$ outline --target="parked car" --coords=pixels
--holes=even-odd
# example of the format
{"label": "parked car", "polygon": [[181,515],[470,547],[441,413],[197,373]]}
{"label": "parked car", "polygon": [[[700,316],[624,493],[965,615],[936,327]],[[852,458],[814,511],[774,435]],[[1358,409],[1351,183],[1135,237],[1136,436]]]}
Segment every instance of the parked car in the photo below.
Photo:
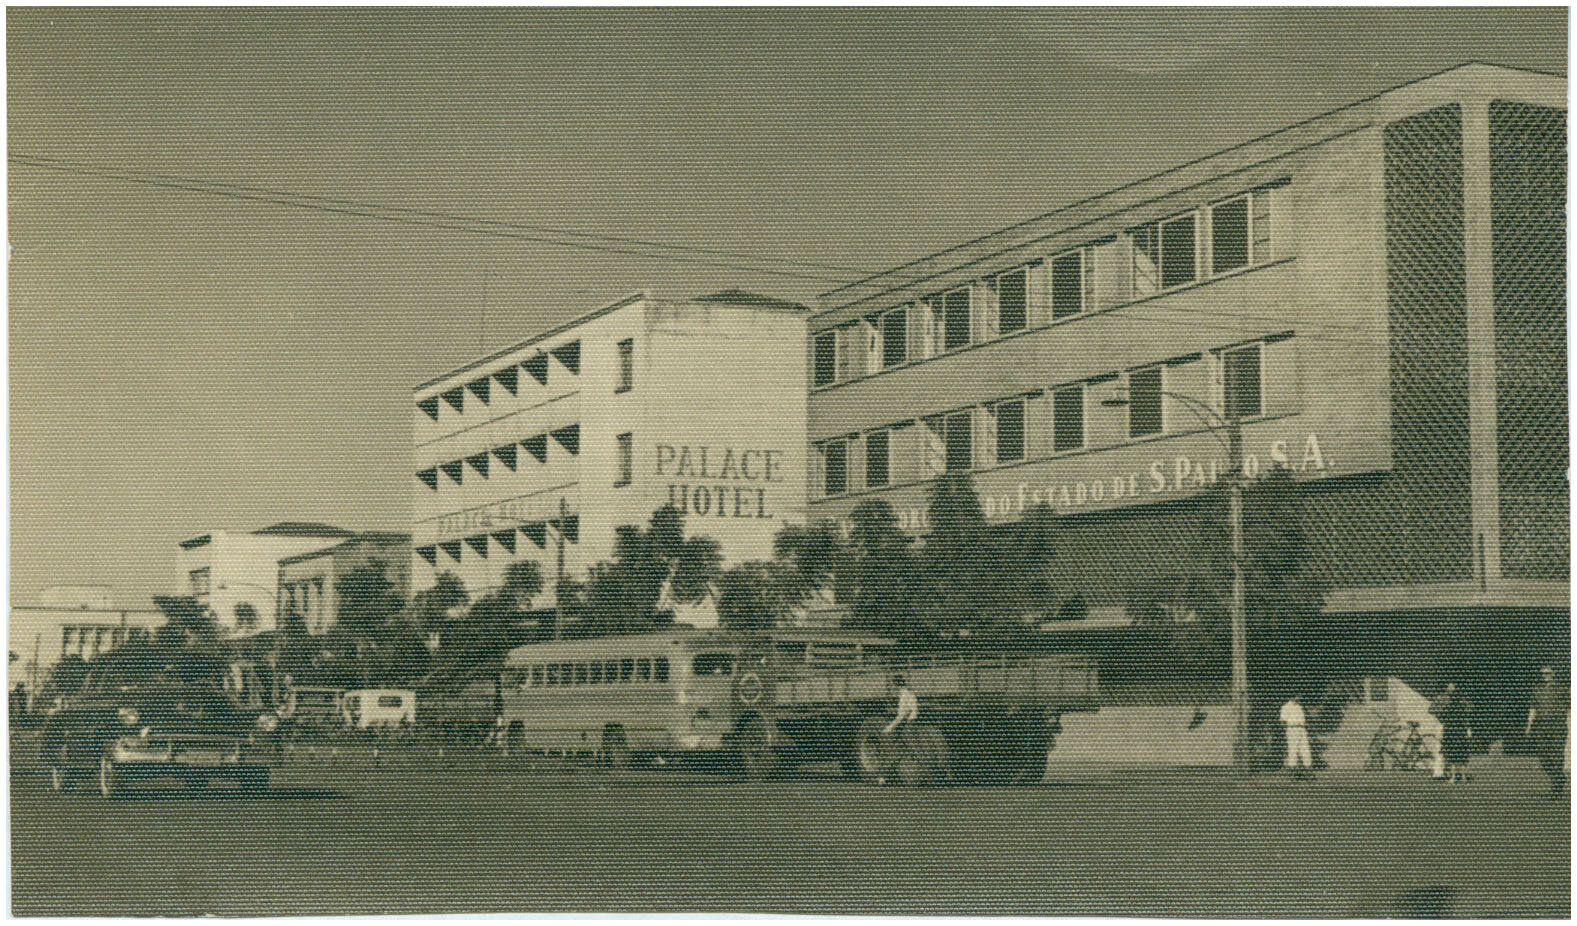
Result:
{"label": "parked car", "polygon": [[41,739],[42,762],[49,770],[51,787],[60,792],[96,774],[99,791],[109,797],[133,780],[161,777],[177,779],[197,789],[215,778],[227,778],[253,790],[266,789],[271,759],[277,754],[277,717],[263,708],[257,685],[247,686],[242,668],[215,655],[152,648],[118,651],[92,663],[80,689],[46,719]]}
{"label": "parked car", "polygon": [[356,729],[402,727],[415,724],[416,695],[414,691],[391,689],[368,689],[346,692],[341,701],[345,724]]}

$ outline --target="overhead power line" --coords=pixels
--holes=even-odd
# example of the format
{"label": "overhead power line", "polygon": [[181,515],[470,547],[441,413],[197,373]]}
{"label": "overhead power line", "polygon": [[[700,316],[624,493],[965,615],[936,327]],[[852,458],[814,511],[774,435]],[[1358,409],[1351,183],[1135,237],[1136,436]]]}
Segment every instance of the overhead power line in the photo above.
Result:
{"label": "overhead power line", "polygon": [[437,211],[417,209],[157,173],[107,168],[84,163],[27,154],[9,154],[9,163],[47,170],[227,198],[398,223],[456,231],[586,251],[626,255],[652,260],[674,262],[847,285],[853,285],[847,278],[805,271],[816,270],[869,275],[869,271],[833,264],[668,243],[488,219]]}

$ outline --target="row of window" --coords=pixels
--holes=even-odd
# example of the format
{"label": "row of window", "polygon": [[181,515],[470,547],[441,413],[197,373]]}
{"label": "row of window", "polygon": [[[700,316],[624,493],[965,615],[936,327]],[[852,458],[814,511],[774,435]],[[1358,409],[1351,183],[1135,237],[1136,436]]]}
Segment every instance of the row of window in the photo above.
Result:
{"label": "row of window", "polygon": [[570,515],[563,519],[562,530],[558,519],[528,522],[519,525],[417,547],[414,551],[430,565],[437,566],[440,552],[455,564],[471,557],[487,559],[495,546],[513,556],[519,548],[516,533],[527,538],[540,550],[546,550],[550,543],[549,528],[556,530],[567,543],[579,543],[579,515]]}
{"label": "row of window", "polygon": [[536,687],[600,685],[655,682],[664,683],[670,679],[670,663],[666,656],[546,663],[507,669],[503,674],[504,686],[519,688]]}
{"label": "row of window", "polygon": [[[940,476],[1084,450],[1091,446],[1089,386],[1121,379],[1121,397],[1109,414],[1126,416],[1121,432],[1109,427],[1103,434],[1141,439],[1165,433],[1177,425],[1167,420],[1167,396],[1205,394],[1197,400],[1225,420],[1243,420],[1265,414],[1265,342],[1254,342],[1064,385],[821,442],[815,446],[820,496],[832,496]],[[1184,370],[1196,362],[1208,365],[1205,375],[1184,375]],[[1210,418],[1192,408],[1188,420],[1201,427]],[[1188,382],[1175,392],[1169,386],[1169,376]],[[1207,375],[1210,389],[1201,389]]]}
{"label": "row of window", "polygon": [[[487,407],[495,396],[494,385],[513,396],[518,394],[522,369],[541,386],[548,385],[550,369],[549,358],[557,359],[561,366],[573,375],[580,373],[581,349],[579,340],[537,354],[526,360],[514,363],[462,385],[418,401],[416,406],[432,420],[438,421],[442,405],[447,405],[457,414],[464,414],[467,394]],[[630,391],[634,386],[634,339],[626,339],[617,343],[615,394]]]}
{"label": "row of window", "polygon": [[441,473],[456,485],[462,485],[467,468],[485,480],[493,470],[494,460],[510,472],[515,472],[524,461],[518,453],[517,446],[526,450],[530,457],[540,464],[548,462],[550,438],[572,456],[578,456],[580,448],[580,436],[578,423],[505,444],[417,472],[416,477],[431,490],[438,491]]}
{"label": "row of window", "polygon": [[[515,444],[511,443],[418,472],[416,477],[432,491],[437,491],[440,485],[439,474],[445,474],[454,485],[463,485],[464,474],[467,467],[482,478],[487,479],[493,470],[491,461],[495,459],[510,472],[516,472],[520,459],[517,454]],[[566,428],[537,435],[519,442],[538,463],[547,463],[547,440],[549,436],[573,456],[579,454],[579,433],[578,424]],[[616,436],[615,443],[616,467],[614,487],[628,486],[633,480],[633,433],[627,432]]]}
{"label": "row of window", "polygon": [[1277,185],[1253,190],[1201,208],[1127,230],[1122,235],[1095,241],[1044,260],[1016,267],[895,308],[819,332],[812,339],[812,386],[828,386],[1056,322],[1272,261],[1271,211]]}
{"label": "row of window", "polygon": [[517,395],[520,384],[520,371],[524,371],[541,386],[548,385],[550,369],[549,357],[556,359],[562,367],[573,375],[580,373],[580,343],[577,339],[547,351],[542,351],[523,361],[512,363],[472,381],[418,401],[416,406],[435,422],[439,419],[441,403],[448,405],[456,414],[464,414],[467,393],[485,406],[492,402],[494,383],[510,395]]}

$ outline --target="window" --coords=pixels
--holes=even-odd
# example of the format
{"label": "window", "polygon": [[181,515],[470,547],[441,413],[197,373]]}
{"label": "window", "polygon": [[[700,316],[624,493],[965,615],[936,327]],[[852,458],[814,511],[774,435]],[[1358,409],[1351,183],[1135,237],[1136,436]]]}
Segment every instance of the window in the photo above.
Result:
{"label": "window", "polygon": [[590,663],[589,668],[589,684],[600,684],[603,680],[603,664],[599,661]]}
{"label": "window", "polygon": [[1244,196],[1213,206],[1210,211],[1211,223],[1211,273],[1220,274],[1249,265],[1250,230],[1249,219],[1249,197]]}
{"label": "window", "polygon": [[653,669],[653,679],[657,682],[667,682],[669,678],[670,665],[667,657],[658,657],[654,660]]}
{"label": "window", "polygon": [[543,665],[533,665],[531,668],[531,682],[532,686],[543,686],[545,674]]}
{"label": "window", "polygon": [[555,686],[559,684],[558,664],[550,664],[546,666],[546,684],[550,686]]}
{"label": "window", "polygon": [[995,460],[998,464],[1023,461],[1025,454],[1024,402],[1021,398],[996,404],[992,409],[995,418],[996,432]]}
{"label": "window", "polygon": [[651,660],[648,658],[641,658],[636,661],[636,681],[646,682],[651,680]]}
{"label": "window", "polygon": [[1131,439],[1163,433],[1163,421],[1162,393],[1163,387],[1163,367],[1157,366],[1128,374],[1128,431]]}
{"label": "window", "polygon": [[1026,327],[1027,307],[1027,269],[1021,268],[1001,275],[994,280],[997,295],[998,309],[998,330],[1002,335],[1022,330]]}
{"label": "window", "polygon": [[615,392],[620,393],[633,389],[634,339],[626,339],[618,343],[618,371]]}
{"label": "window", "polygon": [[1053,451],[1059,453],[1084,449],[1085,443],[1084,411],[1085,407],[1085,389],[1081,384],[1056,389],[1053,398],[1053,414],[1054,422]]}
{"label": "window", "polygon": [[586,664],[582,663],[575,666],[575,683],[579,685],[587,684],[589,672]]}
{"label": "window", "polygon": [[616,459],[617,474],[614,484],[617,487],[630,485],[633,479],[633,433],[625,433],[617,436]]}
{"label": "window", "polygon": [[1221,355],[1222,373],[1222,408],[1224,416],[1230,420],[1256,417],[1262,414],[1261,345],[1258,343],[1226,351]]}
{"label": "window", "polygon": [[836,381],[837,363],[837,334],[835,329],[817,334],[814,343],[814,374],[813,385],[818,386],[830,385]]}
{"label": "window", "polygon": [[399,695],[391,695],[389,696],[380,696],[376,705],[380,708],[400,708],[404,702]]}
{"label": "window", "polygon": [[604,676],[606,681],[611,683],[620,681],[619,664],[617,659],[606,661],[605,665]]}
{"label": "window", "polygon": [[1156,291],[1193,282],[1197,277],[1196,254],[1196,213],[1191,212],[1166,221],[1135,228],[1130,234],[1133,246],[1133,273],[1134,296],[1139,297],[1150,295]]}
{"label": "window", "polygon": [[973,417],[970,410],[947,416],[945,420],[945,472],[970,471],[973,467]]}
{"label": "window", "polygon": [[1194,213],[1185,215],[1160,224],[1161,269],[1161,284],[1164,289],[1193,282],[1197,274],[1195,252],[1196,223]]}
{"label": "window", "polygon": [[211,589],[210,569],[205,567],[188,572],[191,594],[195,597],[209,594]]}
{"label": "window", "polygon": [[1083,252],[1076,251],[1054,258],[1051,265],[1052,289],[1052,317],[1054,321],[1078,315],[1084,311],[1083,272]]}
{"label": "window", "polygon": [[890,479],[889,464],[890,436],[888,430],[872,431],[865,435],[865,484],[868,489],[886,486]]}
{"label": "window", "polygon": [[839,439],[825,443],[822,447],[823,459],[823,494],[828,496],[841,494],[847,490],[847,445],[845,440]]}
{"label": "window", "polygon": [[964,287],[947,293],[940,298],[943,318],[943,350],[952,350],[968,346],[972,339],[972,326],[970,288]]}
{"label": "window", "polygon": [[631,681],[633,677],[634,665],[634,659],[627,658],[622,660],[620,670],[620,680],[626,682]]}
{"label": "window", "polygon": [[885,313],[880,320],[880,332],[882,348],[882,364],[884,368],[898,365],[907,361],[907,341],[908,337],[907,314],[905,308]]}

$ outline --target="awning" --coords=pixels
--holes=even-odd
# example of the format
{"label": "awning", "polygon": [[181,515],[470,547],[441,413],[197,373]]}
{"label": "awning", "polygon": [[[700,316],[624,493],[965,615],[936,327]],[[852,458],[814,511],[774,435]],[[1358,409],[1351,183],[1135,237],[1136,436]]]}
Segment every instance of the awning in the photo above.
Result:
{"label": "awning", "polygon": [[519,442],[539,463],[546,463],[548,454],[547,447],[547,434],[538,434]]}
{"label": "awning", "polygon": [[580,361],[580,342],[576,340],[552,349],[551,355],[573,374],[578,374]]}
{"label": "awning", "polygon": [[491,452],[505,466],[512,471],[516,470],[517,453],[517,449],[514,443],[510,443],[505,445],[493,448]]}
{"label": "awning", "polygon": [[431,490],[436,490],[438,485],[438,473],[436,468],[432,468],[416,473],[417,478],[427,485]]}
{"label": "awning", "polygon": [[520,363],[521,368],[533,376],[540,385],[546,385],[548,381],[548,355],[544,354],[539,354]]}
{"label": "awning", "polygon": [[579,424],[574,424],[567,427],[558,429],[551,432],[552,437],[567,451],[572,455],[578,455],[579,439]]}
{"label": "awning", "polygon": [[512,365],[495,372],[492,377],[513,396],[517,393],[518,381],[518,369]]}
{"label": "awning", "polygon": [[435,421],[439,419],[439,399],[436,395],[425,399],[421,400],[416,403],[417,407]]}

